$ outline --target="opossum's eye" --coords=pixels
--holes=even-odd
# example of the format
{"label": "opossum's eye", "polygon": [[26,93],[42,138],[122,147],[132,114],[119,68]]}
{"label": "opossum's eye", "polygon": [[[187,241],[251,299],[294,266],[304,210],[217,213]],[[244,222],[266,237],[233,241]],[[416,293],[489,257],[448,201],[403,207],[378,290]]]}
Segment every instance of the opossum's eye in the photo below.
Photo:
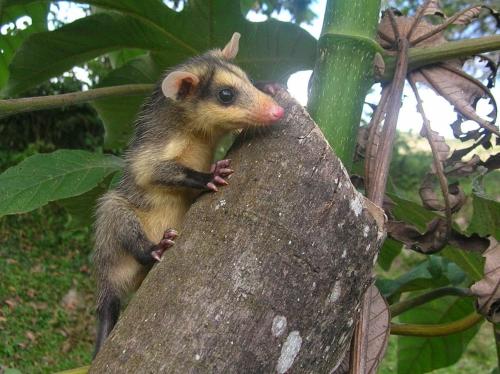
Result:
{"label": "opossum's eye", "polygon": [[221,90],[220,90],[218,94],[218,98],[221,103],[226,105],[230,104],[234,101],[235,97],[235,94],[233,89],[229,88],[225,88]]}

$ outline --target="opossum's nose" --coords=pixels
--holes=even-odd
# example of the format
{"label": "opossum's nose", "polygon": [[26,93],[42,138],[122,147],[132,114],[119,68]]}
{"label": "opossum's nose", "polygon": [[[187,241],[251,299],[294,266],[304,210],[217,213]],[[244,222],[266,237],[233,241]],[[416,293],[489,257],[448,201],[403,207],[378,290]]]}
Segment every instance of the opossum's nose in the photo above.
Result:
{"label": "opossum's nose", "polygon": [[284,109],[280,106],[278,105],[274,105],[270,110],[270,116],[274,122],[282,118],[284,114]]}

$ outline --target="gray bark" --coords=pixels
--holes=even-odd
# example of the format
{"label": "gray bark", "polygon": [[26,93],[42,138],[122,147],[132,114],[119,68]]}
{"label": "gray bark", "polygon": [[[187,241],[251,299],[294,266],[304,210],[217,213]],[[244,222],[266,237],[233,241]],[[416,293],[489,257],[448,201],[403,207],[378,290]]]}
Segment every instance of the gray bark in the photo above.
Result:
{"label": "gray bark", "polygon": [[200,198],[188,213],[181,237],[160,263],[154,267],[134,297],[91,367],[90,373],[328,373],[339,363],[348,347],[363,294],[372,281],[372,267],[384,234],[383,213],[355,190],[345,169],[305,110],[284,91],[279,91],[277,99],[286,110],[286,116],[281,122],[253,135],[247,133],[240,136],[229,154],[235,173],[230,179],[230,185]]}

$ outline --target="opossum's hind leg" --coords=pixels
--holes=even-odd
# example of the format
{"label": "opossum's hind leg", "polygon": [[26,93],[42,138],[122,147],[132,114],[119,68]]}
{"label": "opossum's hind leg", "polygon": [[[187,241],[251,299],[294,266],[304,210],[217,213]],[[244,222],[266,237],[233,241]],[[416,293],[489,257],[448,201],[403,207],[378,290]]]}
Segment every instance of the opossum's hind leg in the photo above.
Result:
{"label": "opossum's hind leg", "polygon": [[99,351],[107,337],[114,327],[118,319],[120,312],[120,298],[107,288],[100,297],[99,303],[97,308],[98,326],[96,343],[93,357],[95,357]]}

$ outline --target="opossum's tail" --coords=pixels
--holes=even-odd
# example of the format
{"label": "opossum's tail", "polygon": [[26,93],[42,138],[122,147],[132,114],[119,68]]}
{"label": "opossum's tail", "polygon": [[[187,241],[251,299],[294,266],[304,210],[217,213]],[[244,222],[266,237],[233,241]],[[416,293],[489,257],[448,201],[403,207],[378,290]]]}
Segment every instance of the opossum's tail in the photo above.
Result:
{"label": "opossum's tail", "polygon": [[100,294],[98,299],[97,312],[98,323],[96,343],[93,358],[97,355],[105,340],[112,330],[118,319],[120,312],[120,299],[116,293],[109,287],[102,285]]}

